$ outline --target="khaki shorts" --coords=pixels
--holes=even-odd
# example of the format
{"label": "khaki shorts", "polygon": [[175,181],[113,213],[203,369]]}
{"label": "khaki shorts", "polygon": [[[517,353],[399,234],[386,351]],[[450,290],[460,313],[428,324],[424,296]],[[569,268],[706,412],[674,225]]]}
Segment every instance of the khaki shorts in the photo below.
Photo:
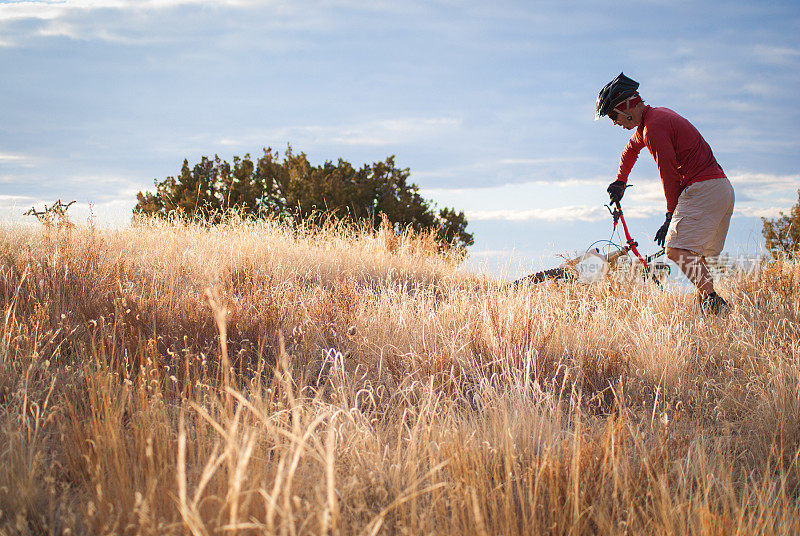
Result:
{"label": "khaki shorts", "polygon": [[732,185],[727,178],[719,178],[694,183],[690,185],[680,194],[665,241],[665,247],[685,249],[702,256],[715,256],[720,254],[725,242],[734,205],[734,194]]}

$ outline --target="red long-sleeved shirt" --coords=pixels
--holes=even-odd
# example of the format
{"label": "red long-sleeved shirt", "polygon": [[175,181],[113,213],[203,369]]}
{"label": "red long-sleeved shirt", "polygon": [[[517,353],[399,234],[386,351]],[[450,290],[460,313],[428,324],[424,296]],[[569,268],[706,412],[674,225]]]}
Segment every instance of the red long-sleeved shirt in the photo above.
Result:
{"label": "red long-sleeved shirt", "polygon": [[638,157],[640,151],[646,146],[653,157],[658,167],[667,203],[667,212],[674,212],[680,193],[690,184],[706,180],[725,177],[725,173],[717,162],[710,147],[697,130],[690,122],[675,112],[666,108],[645,106],[640,124],[622,152],[617,179],[626,182],[629,174]]}

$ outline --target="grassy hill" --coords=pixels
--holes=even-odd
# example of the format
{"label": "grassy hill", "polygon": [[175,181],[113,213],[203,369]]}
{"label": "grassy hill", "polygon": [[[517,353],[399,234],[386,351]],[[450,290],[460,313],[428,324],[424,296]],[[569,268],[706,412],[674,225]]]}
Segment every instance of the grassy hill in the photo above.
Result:
{"label": "grassy hill", "polygon": [[338,228],[289,230],[275,223],[234,222],[216,227],[143,222],[116,232],[73,226],[0,226],[0,296],[4,313],[0,338],[0,533],[233,534],[787,534],[800,529],[800,266],[780,263],[726,279],[719,287],[735,308],[726,318],[703,318],[692,298],[645,282],[611,279],[593,286],[545,284],[512,292],[484,278],[459,273],[456,259],[439,255],[432,238]]}

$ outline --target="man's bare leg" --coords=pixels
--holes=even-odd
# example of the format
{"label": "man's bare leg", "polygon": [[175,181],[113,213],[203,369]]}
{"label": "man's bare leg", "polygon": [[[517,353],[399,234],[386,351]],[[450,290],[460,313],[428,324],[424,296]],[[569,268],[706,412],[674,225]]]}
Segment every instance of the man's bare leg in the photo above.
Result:
{"label": "man's bare leg", "polygon": [[713,279],[709,271],[705,261],[705,257],[685,249],[666,247],[666,253],[667,257],[679,266],[688,279],[697,287],[701,299],[714,292]]}

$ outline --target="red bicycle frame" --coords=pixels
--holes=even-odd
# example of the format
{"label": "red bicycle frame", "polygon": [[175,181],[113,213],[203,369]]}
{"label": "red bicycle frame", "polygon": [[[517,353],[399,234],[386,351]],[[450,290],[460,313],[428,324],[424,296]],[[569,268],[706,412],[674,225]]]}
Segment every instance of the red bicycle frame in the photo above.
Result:
{"label": "red bicycle frame", "polygon": [[618,222],[621,222],[627,244],[627,248],[634,253],[641,263],[644,265],[645,269],[649,270],[650,268],[647,261],[639,252],[637,248],[638,244],[631,236],[627,227],[619,201],[614,201],[614,209],[612,212],[611,207],[607,206],[613,217],[613,230],[616,230]]}

